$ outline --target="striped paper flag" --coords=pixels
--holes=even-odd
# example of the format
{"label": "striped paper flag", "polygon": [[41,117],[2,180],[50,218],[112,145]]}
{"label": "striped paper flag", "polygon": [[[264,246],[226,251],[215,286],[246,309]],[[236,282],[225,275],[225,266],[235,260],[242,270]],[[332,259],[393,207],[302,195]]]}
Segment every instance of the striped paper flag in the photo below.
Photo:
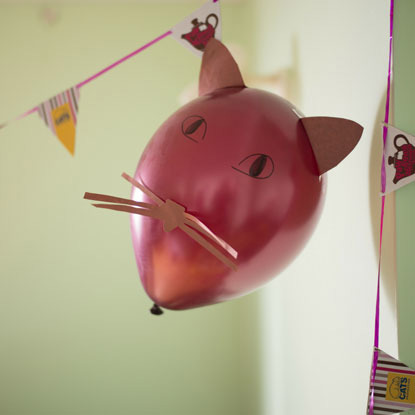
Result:
{"label": "striped paper flag", "polygon": [[377,366],[374,381],[371,379],[368,408],[368,414],[372,412],[370,411],[371,399],[371,394],[373,390],[373,415],[388,415],[395,414],[407,411],[415,407],[415,370],[411,369],[404,364],[379,349],[375,348],[374,352],[378,354]]}
{"label": "striped paper flag", "polygon": [[79,88],[73,87],[38,105],[38,113],[45,123],[58,138],[69,152],[74,156],[76,128],[79,98]]}
{"label": "striped paper flag", "polygon": [[177,40],[181,44],[200,57],[202,56],[204,49],[208,41],[213,37],[220,40],[222,36],[221,19],[219,0],[208,0],[205,4],[171,29],[173,38]]}

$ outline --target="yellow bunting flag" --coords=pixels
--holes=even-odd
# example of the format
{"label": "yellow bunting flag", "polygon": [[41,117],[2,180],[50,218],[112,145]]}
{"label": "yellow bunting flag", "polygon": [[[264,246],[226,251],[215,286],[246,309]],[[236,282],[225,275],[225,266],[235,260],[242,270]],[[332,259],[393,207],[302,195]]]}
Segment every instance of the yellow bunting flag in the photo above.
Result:
{"label": "yellow bunting flag", "polygon": [[74,156],[77,117],[79,97],[79,88],[73,87],[57,95],[42,103],[38,107],[38,112],[40,116],[69,152]]}

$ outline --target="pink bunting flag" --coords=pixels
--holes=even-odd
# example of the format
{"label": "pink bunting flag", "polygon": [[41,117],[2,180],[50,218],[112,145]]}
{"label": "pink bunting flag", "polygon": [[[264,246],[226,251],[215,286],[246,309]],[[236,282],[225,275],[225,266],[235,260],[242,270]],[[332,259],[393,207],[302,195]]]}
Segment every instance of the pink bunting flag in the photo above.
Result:
{"label": "pink bunting flag", "polygon": [[221,41],[222,35],[221,18],[219,0],[209,0],[200,8],[187,17],[171,29],[172,37],[185,47],[187,48],[200,57],[203,55],[204,48],[209,40],[213,37]]}
{"label": "pink bunting flag", "polygon": [[401,187],[414,181],[415,181],[415,136],[405,132],[393,126],[385,124],[385,128],[387,128],[387,136],[384,148],[384,161],[386,173],[386,179],[385,194],[392,192]]}
{"label": "pink bunting flag", "polygon": [[[374,363],[377,358],[375,375],[371,380],[369,396],[368,414],[372,411],[373,415],[391,415],[407,411],[415,407],[415,370],[411,369],[403,363],[387,354],[380,349],[374,348]],[[371,395],[373,395],[373,403],[371,409]]]}
{"label": "pink bunting flag", "polygon": [[71,154],[74,155],[77,117],[79,98],[79,88],[73,87],[59,94],[40,104],[37,108],[39,115],[44,121],[45,123],[57,137]]}

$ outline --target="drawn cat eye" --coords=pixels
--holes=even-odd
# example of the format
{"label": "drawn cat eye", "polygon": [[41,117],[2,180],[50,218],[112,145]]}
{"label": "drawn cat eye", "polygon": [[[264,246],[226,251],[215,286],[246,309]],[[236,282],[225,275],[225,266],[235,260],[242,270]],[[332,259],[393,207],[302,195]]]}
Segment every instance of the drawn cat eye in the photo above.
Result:
{"label": "drawn cat eye", "polygon": [[237,167],[231,166],[235,170],[256,179],[264,179],[268,178],[273,174],[274,170],[274,163],[271,157],[267,155],[258,153],[247,156],[239,163]]}
{"label": "drawn cat eye", "polygon": [[193,141],[197,143],[204,140],[206,133],[207,129],[207,125],[206,121],[203,117],[196,115],[192,115],[185,119],[182,123],[182,133],[188,138]]}

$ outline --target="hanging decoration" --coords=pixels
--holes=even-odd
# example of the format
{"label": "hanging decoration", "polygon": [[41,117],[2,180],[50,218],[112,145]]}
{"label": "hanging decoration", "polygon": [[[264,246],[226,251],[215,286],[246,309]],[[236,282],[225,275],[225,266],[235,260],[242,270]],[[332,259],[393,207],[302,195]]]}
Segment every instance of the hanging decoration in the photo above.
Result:
{"label": "hanging decoration", "polygon": [[213,37],[219,40],[222,40],[222,26],[219,2],[215,1],[206,3],[204,5],[178,24],[172,28],[172,36],[180,43],[198,56],[201,57],[206,46],[209,40]]}
{"label": "hanging decoration", "polygon": [[385,193],[390,193],[414,181],[415,181],[415,136],[405,132],[391,125],[387,125],[387,137],[384,149],[384,161],[386,172],[386,178]]}
{"label": "hanging decoration", "polygon": [[42,103],[38,107],[38,111],[39,115],[50,129],[58,138],[69,152],[73,155],[75,147],[75,131],[77,119],[79,96],[79,90],[77,87],[73,87],[57,95]]}
{"label": "hanging decoration", "polygon": [[[381,415],[399,413],[415,407],[415,371],[410,370],[407,366],[383,352],[379,347],[380,309],[380,281],[385,201],[385,194],[399,187],[395,185],[403,178],[404,167],[397,162],[405,157],[393,153],[392,146],[396,145],[399,152],[404,153],[403,146],[409,144],[407,137],[397,129],[389,125],[392,70],[393,40],[394,10],[394,0],[390,1],[390,26],[387,89],[383,130],[383,156],[381,170],[381,208],[379,254],[375,318],[374,342],[367,410],[367,415]],[[403,137],[407,138],[403,144],[397,141]],[[397,171],[393,172],[390,166],[398,166]]]}
{"label": "hanging decoration", "polygon": [[415,370],[411,369],[403,363],[387,354],[380,349],[374,348],[374,361],[376,354],[377,366],[374,377],[372,378],[370,387],[374,390],[373,397],[373,404],[372,411],[373,415],[380,415],[404,412],[409,410],[415,407]]}
{"label": "hanging decoration", "polygon": [[134,176],[131,199],[121,199],[103,195],[86,194],[84,198],[108,203],[93,206],[131,213],[131,229],[138,270],[144,289],[155,304],[151,311],[160,314],[160,307],[179,310],[214,304],[244,295],[264,284],[280,272],[299,254],[315,228],[322,209],[326,183],[325,173],[339,163],[354,149],[364,129],[354,121],[332,117],[303,117],[293,104],[271,93],[246,87],[237,64],[225,46],[215,38],[211,38],[204,51],[199,79],[199,97],[179,109],[162,124],[145,149]]}
{"label": "hanging decoration", "polygon": [[13,119],[0,124],[0,129],[4,128],[12,122],[17,121],[33,113],[37,112],[44,121],[46,125],[57,137],[69,152],[70,154],[74,155],[75,147],[75,140],[79,95],[79,90],[86,85],[105,74],[107,72],[152,46],[161,40],[171,35],[185,47],[201,57],[205,46],[211,37],[221,39],[221,17],[219,0],[208,0],[204,5],[171,29],[134,51],[113,63],[81,82],[63,92],[53,97]]}

